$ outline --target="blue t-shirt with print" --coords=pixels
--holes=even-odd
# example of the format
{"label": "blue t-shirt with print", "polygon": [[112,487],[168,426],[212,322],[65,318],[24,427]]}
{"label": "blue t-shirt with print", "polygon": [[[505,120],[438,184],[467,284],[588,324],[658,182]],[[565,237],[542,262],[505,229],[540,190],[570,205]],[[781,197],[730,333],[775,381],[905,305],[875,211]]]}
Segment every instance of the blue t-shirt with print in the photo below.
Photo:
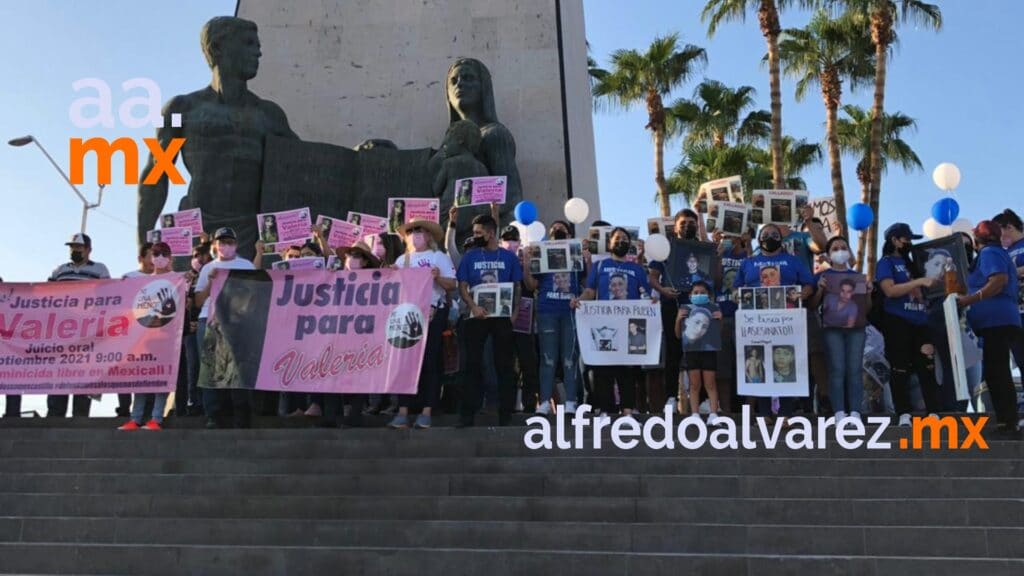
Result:
{"label": "blue t-shirt with print", "polygon": [[569,304],[571,299],[580,296],[580,272],[557,272],[537,274],[538,286],[536,295],[537,299],[537,311],[540,314],[550,315],[571,314],[571,309]]}
{"label": "blue t-shirt with print", "polygon": [[668,287],[676,289],[679,293],[675,300],[678,305],[685,305],[690,303],[689,297],[694,283],[701,281],[705,282],[714,290],[715,286],[712,278],[700,271],[682,276],[677,281],[673,281],[668,274],[665,263],[656,261],[648,265],[649,270],[655,271],[658,275],[659,281],[663,287]]}
{"label": "blue t-shirt with print", "polygon": [[[885,313],[897,316],[915,325],[923,325],[927,323],[926,303],[912,300],[910,294],[897,298],[884,297],[884,309]],[[880,285],[883,280],[890,279],[897,285],[909,282],[911,278],[908,271],[906,262],[902,257],[890,255],[882,258],[877,262],[875,277],[875,283]]]}
{"label": "blue t-shirt with print", "polygon": [[519,283],[523,278],[521,265],[519,259],[511,252],[502,248],[491,251],[481,248],[474,248],[466,253],[461,260],[457,273],[458,281],[468,283],[470,287],[485,283],[504,283],[508,282]]}
{"label": "blue t-shirt with print", "polygon": [[735,286],[735,280],[739,275],[743,260],[747,257],[746,251],[734,253],[728,245],[721,258],[722,274],[722,285],[718,287],[716,299],[719,309],[724,317],[733,317],[739,305],[733,300],[732,296]]}
{"label": "blue t-shirt with print", "polygon": [[1021,326],[1021,318],[1017,312],[1018,282],[1015,265],[1008,253],[1000,247],[986,245],[978,254],[968,277],[968,290],[972,294],[984,287],[990,277],[997,274],[1006,274],[1008,279],[1002,290],[994,296],[987,297],[969,307],[967,316],[972,328],[978,330],[1000,326]]}
{"label": "blue t-shirt with print", "polygon": [[616,261],[612,259],[605,259],[593,265],[587,280],[587,288],[596,291],[598,300],[626,299],[635,300],[650,294],[651,290],[645,268],[639,264],[625,261]]}
{"label": "blue t-shirt with print", "polygon": [[810,270],[799,258],[790,254],[781,252],[773,256],[769,256],[761,254],[753,257],[744,259],[734,281],[733,288],[749,287],[761,287],[761,269],[768,267],[774,267],[779,270],[780,278],[780,286],[798,285],[803,286],[813,285],[814,280]]}

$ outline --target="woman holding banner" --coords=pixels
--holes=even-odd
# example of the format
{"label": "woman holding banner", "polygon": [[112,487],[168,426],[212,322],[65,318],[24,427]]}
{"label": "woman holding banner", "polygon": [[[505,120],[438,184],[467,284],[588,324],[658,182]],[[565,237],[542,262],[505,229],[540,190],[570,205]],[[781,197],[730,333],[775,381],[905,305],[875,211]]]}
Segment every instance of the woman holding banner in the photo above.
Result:
{"label": "woman holding banner", "polygon": [[417,218],[399,227],[397,231],[405,242],[406,252],[395,261],[395,268],[429,268],[433,276],[433,296],[426,341],[426,347],[420,372],[416,396],[399,395],[399,410],[388,426],[396,429],[408,427],[409,407],[413,400],[422,409],[416,420],[413,427],[423,429],[430,428],[432,411],[440,405],[440,390],[444,367],[442,350],[443,332],[447,328],[449,307],[449,293],[456,288],[456,272],[450,257],[437,248],[443,240],[444,235],[438,223]]}

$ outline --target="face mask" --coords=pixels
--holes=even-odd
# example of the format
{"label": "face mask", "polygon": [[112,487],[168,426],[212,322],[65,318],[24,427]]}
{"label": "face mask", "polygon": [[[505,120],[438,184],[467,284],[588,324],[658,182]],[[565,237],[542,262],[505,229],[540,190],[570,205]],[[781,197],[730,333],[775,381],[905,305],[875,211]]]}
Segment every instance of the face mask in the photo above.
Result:
{"label": "face mask", "polygon": [[683,237],[686,239],[692,239],[696,238],[697,234],[697,225],[690,223],[685,225],[683,232]]}
{"label": "face mask", "polygon": [[473,247],[478,248],[485,248],[488,244],[488,239],[484,236],[473,236]]}
{"label": "face mask", "polygon": [[202,263],[199,258],[192,258],[191,261],[191,267],[193,271],[199,272],[200,271],[202,267]]}
{"label": "face mask", "polygon": [[510,252],[517,253],[519,249],[520,245],[520,241],[502,241],[502,247]]}
{"label": "face mask", "polygon": [[76,264],[80,264],[85,261],[85,256],[83,252],[76,251],[72,251],[70,255],[71,261]]}
{"label": "face mask", "polygon": [[373,248],[371,249],[371,253],[380,260],[384,260],[386,253],[386,249],[382,243],[379,242],[374,244]]}
{"label": "face mask", "polygon": [[629,242],[617,242],[612,246],[611,253],[616,256],[621,258],[627,255],[629,250],[630,246]]}
{"label": "face mask", "polygon": [[349,257],[346,261],[346,269],[351,270],[358,270],[363,269],[363,263],[361,259]]}
{"label": "face mask", "polygon": [[830,261],[834,264],[841,265],[845,265],[850,261],[851,253],[847,250],[838,250],[830,253]]}
{"label": "face mask", "polygon": [[427,239],[425,234],[421,232],[416,232],[411,235],[414,249],[418,252],[424,251],[427,247],[428,244]]}
{"label": "face mask", "polygon": [[236,253],[236,247],[237,246],[233,245],[222,244],[218,246],[218,252],[222,260],[229,260],[235,257]]}
{"label": "face mask", "polygon": [[558,228],[559,229],[551,230],[550,237],[555,240],[563,240],[568,239],[568,234],[564,229]]}
{"label": "face mask", "polygon": [[700,293],[702,294],[694,294],[690,296],[690,302],[695,305],[706,305],[710,303],[710,298],[708,294]]}
{"label": "face mask", "polygon": [[153,264],[155,269],[165,269],[169,266],[170,260],[167,256],[155,256],[152,258]]}
{"label": "face mask", "polygon": [[911,241],[907,241],[900,250],[903,254],[909,253],[913,246],[913,242]]}
{"label": "face mask", "polygon": [[780,239],[773,237],[767,237],[762,239],[760,243],[761,246],[764,251],[773,253],[777,251],[782,247],[782,243]]}

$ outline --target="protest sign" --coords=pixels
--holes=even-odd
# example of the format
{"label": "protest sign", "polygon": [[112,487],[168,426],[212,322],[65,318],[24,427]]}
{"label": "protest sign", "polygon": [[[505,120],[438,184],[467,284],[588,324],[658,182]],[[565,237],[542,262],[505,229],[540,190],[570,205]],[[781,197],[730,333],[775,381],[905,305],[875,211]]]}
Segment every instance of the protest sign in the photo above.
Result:
{"label": "protest sign", "polygon": [[809,201],[814,211],[814,217],[821,220],[826,237],[831,238],[842,234],[840,216],[836,210],[836,205],[834,196],[829,196],[810,199]]}
{"label": "protest sign", "polygon": [[514,292],[514,283],[490,283],[478,284],[471,289],[471,294],[476,305],[484,309],[488,317],[511,317]]}
{"label": "protest sign", "polygon": [[533,331],[533,321],[534,299],[526,297],[521,297],[519,301],[519,305],[516,316],[513,320],[513,331],[518,333],[531,334]]}
{"label": "protest sign", "polygon": [[239,388],[305,392],[415,394],[423,354],[432,297],[432,277],[428,269],[383,269],[337,272],[322,270],[284,271],[233,271],[217,275],[212,284],[210,315],[204,340],[199,385],[208,388]]}
{"label": "protest sign", "polygon": [[[938,298],[943,298],[949,292],[955,291],[966,293],[966,275],[969,267],[967,260],[963,237],[958,232],[949,236],[914,245],[911,249],[913,261],[921,267],[926,278],[939,280],[930,287],[923,289],[924,301]],[[945,279],[948,272],[950,276],[949,280]]]}
{"label": "protest sign", "polygon": [[644,300],[601,301],[580,301],[575,314],[580,351],[583,362],[591,366],[628,365],[650,366],[659,363],[662,334],[661,309],[660,304]]}
{"label": "protest sign", "polygon": [[362,239],[364,234],[362,225],[353,224],[340,219],[318,215],[316,223],[321,229],[321,236],[327,240],[329,248],[350,247]]}
{"label": "protest sign", "polygon": [[709,233],[720,229],[725,236],[740,236],[748,229],[748,215],[749,209],[747,205],[741,203],[727,202],[716,202],[710,206],[706,223],[706,229]]}
{"label": "protest sign", "polygon": [[682,333],[682,342],[683,350],[691,352],[716,351],[721,350],[722,342],[721,334],[722,324],[721,318],[714,318],[715,313],[719,312],[718,306],[713,303],[703,305],[688,304],[680,306],[687,309],[687,315],[683,322]]}
{"label": "protest sign", "polygon": [[193,233],[191,228],[186,227],[176,228],[164,228],[147,232],[147,242],[155,244],[160,242],[164,242],[170,246],[172,256],[191,256],[193,247],[192,243]]}
{"label": "protest sign", "polygon": [[388,232],[388,219],[383,217],[362,213],[349,211],[347,220],[349,223],[362,226],[364,234],[368,235]]}
{"label": "protest sign", "polygon": [[736,314],[736,370],[739,394],[762,397],[778,396],[783,397],[806,396],[808,389],[806,313],[803,309],[763,310],[749,310],[739,309]]}
{"label": "protest sign", "polygon": [[524,247],[529,264],[528,264],[531,274],[537,274],[557,272],[580,272],[584,270],[581,240],[557,240],[532,243]]}
{"label": "protest sign", "polygon": [[291,245],[300,245],[304,243],[310,238],[312,227],[310,212],[308,208],[299,209],[270,213],[262,213],[257,215],[258,225],[260,232],[260,239],[268,250],[276,252]]}
{"label": "protest sign", "polygon": [[752,194],[752,206],[750,216],[751,224],[774,224],[791,226],[796,223],[800,209],[808,203],[808,195],[806,191],[786,190],[754,190]]}
{"label": "protest sign", "polygon": [[[743,310],[778,310],[802,308],[802,286],[790,285],[792,286],[765,286],[754,288],[740,288],[739,293],[739,308]],[[770,269],[773,267],[765,267]]]}
{"label": "protest sign", "polygon": [[336,271],[342,269],[344,266],[344,260],[333,254],[327,257],[326,265],[326,269],[332,271]]}
{"label": "protest sign", "polygon": [[649,218],[647,222],[648,224],[648,235],[661,234],[670,239],[675,238],[674,225],[674,220],[671,218]]}
{"label": "protest sign", "polygon": [[704,214],[708,212],[709,206],[717,202],[725,202],[744,203],[744,197],[742,181],[741,176],[731,176],[706,182],[699,187],[694,206],[697,212]]}
{"label": "protest sign", "polygon": [[192,209],[186,210],[161,215],[160,220],[162,229],[173,228],[189,228],[192,232],[192,236],[198,237],[203,234],[202,216],[200,207]]}
{"label": "protest sign", "polygon": [[[946,328],[955,394],[958,401],[965,401],[969,399],[966,371],[967,366],[966,362],[960,322],[960,315],[956,294],[949,294],[943,304],[944,319]],[[943,382],[948,382],[948,375]]]}
{"label": "protest sign", "polygon": [[11,283],[0,284],[0,394],[73,394],[168,392],[173,391],[177,381],[184,321],[187,317],[185,305],[186,282],[182,274],[168,274],[113,280],[25,284]]}
{"label": "protest sign", "polygon": [[432,198],[388,198],[388,232],[395,233],[404,224],[415,219],[427,220],[433,222],[439,222],[439,201]]}
{"label": "protest sign", "polygon": [[504,204],[506,199],[506,190],[507,178],[503,176],[486,176],[482,177],[467,178],[456,180],[454,184],[455,190],[455,205],[460,207],[477,205]]}
{"label": "protest sign", "polygon": [[709,284],[713,290],[720,284],[721,276],[721,266],[716,245],[712,243],[683,240],[672,240],[669,258],[665,263],[669,286],[684,294],[689,293],[694,282],[703,281]]}
{"label": "protest sign", "polygon": [[325,268],[325,261],[323,257],[314,256],[310,257],[305,257],[293,258],[272,263],[272,270],[319,270]]}
{"label": "protest sign", "polygon": [[828,272],[822,275],[826,282],[825,293],[821,306],[822,320],[822,326],[832,328],[862,328],[867,325],[868,302],[867,283],[866,276],[853,272],[846,273]]}

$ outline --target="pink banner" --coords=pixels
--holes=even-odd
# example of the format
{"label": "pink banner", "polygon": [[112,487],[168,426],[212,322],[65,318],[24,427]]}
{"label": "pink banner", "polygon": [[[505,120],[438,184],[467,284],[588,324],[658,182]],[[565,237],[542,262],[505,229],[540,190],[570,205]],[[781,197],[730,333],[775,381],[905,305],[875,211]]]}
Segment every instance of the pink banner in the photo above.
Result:
{"label": "pink banner", "polygon": [[279,248],[286,248],[290,245],[300,245],[310,238],[312,229],[310,212],[307,207],[293,210],[271,213],[257,214],[258,225],[260,232],[260,239],[265,245],[273,246],[272,250],[277,252]]}
{"label": "pink banner", "polygon": [[506,190],[507,178],[503,176],[488,176],[456,180],[454,184],[455,188],[455,206],[486,205],[491,203],[504,204],[506,197]]}
{"label": "pink banner", "polygon": [[439,201],[431,198],[389,198],[388,203],[388,231],[395,234],[398,228],[409,221],[417,219],[439,222]]}
{"label": "pink banner", "polygon": [[161,228],[190,228],[193,236],[199,236],[203,233],[201,208],[195,208],[187,210],[171,213],[161,215]]}
{"label": "pink banner", "polygon": [[272,269],[277,270],[298,270],[321,269],[325,268],[325,261],[323,257],[315,256],[310,257],[305,257],[293,258],[272,263]]}
{"label": "pink banner", "polygon": [[168,244],[171,249],[172,256],[191,256],[193,247],[192,240],[193,234],[191,228],[183,227],[175,227],[149,231],[147,234],[147,241],[154,244],[161,242]]}
{"label": "pink banner", "polygon": [[348,222],[354,224],[363,226],[363,233],[367,235],[388,232],[388,222],[387,218],[377,216],[368,214],[350,211],[348,214]]}
{"label": "pink banner", "polygon": [[0,284],[0,394],[38,394],[171,392],[176,386],[185,313],[184,304],[186,285],[183,274],[170,274],[115,280],[22,284]]}
{"label": "pink banner", "polygon": [[317,218],[316,222],[321,228],[322,232],[327,239],[328,246],[332,248],[352,246],[361,239],[364,233],[361,225],[353,224],[340,219],[327,217],[322,215]]}

